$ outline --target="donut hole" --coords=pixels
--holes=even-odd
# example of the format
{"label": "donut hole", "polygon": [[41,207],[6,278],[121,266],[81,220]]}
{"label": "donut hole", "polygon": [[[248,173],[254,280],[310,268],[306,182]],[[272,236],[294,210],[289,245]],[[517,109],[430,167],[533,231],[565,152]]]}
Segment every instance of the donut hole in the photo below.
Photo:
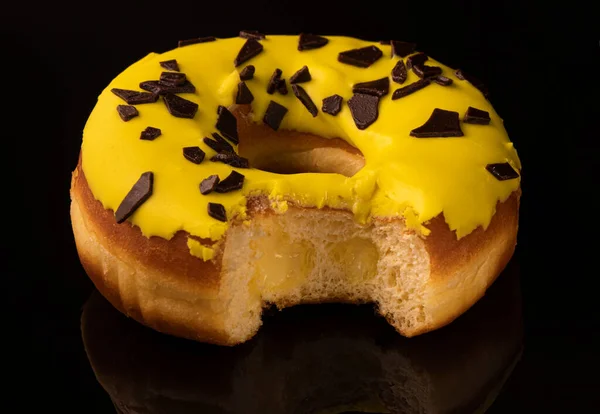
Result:
{"label": "donut hole", "polygon": [[364,167],[365,159],[361,151],[339,138],[325,138],[312,134],[286,130],[275,131],[265,125],[248,120],[243,114],[238,113],[238,128],[240,141],[238,149],[240,155],[248,159],[252,168],[279,174],[320,173],[335,173],[350,177],[354,175]]}

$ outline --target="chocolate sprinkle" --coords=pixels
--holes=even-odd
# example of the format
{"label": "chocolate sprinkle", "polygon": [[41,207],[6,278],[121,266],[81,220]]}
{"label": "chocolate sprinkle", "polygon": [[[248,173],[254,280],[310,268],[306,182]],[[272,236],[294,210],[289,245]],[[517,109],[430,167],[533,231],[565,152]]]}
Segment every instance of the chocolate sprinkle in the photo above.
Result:
{"label": "chocolate sprinkle", "polygon": [[215,41],[216,39],[215,37],[211,36],[206,36],[208,37],[192,38],[193,39],[180,40],[178,43],[178,47],[181,47],[193,44],[203,43],[208,42]]}
{"label": "chocolate sprinkle", "polygon": [[160,62],[159,62],[161,67],[162,67],[165,69],[173,71],[179,71],[179,69],[178,62],[174,59],[169,60]]}
{"label": "chocolate sprinkle", "polygon": [[254,39],[248,39],[242,47],[234,61],[234,65],[237,67],[238,66],[259,54],[263,49],[263,45]]}
{"label": "chocolate sprinkle", "polygon": [[235,152],[231,144],[220,135],[215,132],[211,134],[216,142],[217,141],[221,146],[225,148],[225,151],[230,152]]}
{"label": "chocolate sprinkle", "polygon": [[453,80],[444,76],[440,75],[437,76],[432,78],[433,81],[438,84],[444,86],[448,86],[452,84],[453,82]]}
{"label": "chocolate sprinkle", "polygon": [[187,79],[185,73],[173,72],[162,72],[159,81],[159,85],[170,86],[180,86],[184,84]]}
{"label": "chocolate sprinkle", "polygon": [[168,110],[170,114],[176,117],[185,118],[193,118],[198,110],[198,104],[180,97],[171,93],[167,93],[163,98]]}
{"label": "chocolate sprinkle", "polygon": [[281,78],[282,73],[281,69],[277,68],[276,68],[271,77],[267,85],[267,93],[269,94],[273,94],[279,85]]}
{"label": "chocolate sprinkle", "polygon": [[193,147],[184,147],[183,150],[183,154],[185,158],[193,163],[198,164],[199,164],[204,160],[205,156],[204,150],[203,152],[200,147],[196,146],[191,146]]}
{"label": "chocolate sprinkle", "polygon": [[232,171],[228,177],[218,183],[219,184],[215,187],[215,191],[220,193],[224,193],[240,189],[242,188],[245,176],[241,174],[236,171]]}
{"label": "chocolate sprinkle", "polygon": [[355,123],[358,129],[363,130],[365,129],[377,120],[378,116],[378,109],[379,97],[372,95],[358,93],[352,96],[348,101],[348,105]]}
{"label": "chocolate sprinkle", "polygon": [[289,79],[290,84],[302,83],[310,81],[312,79],[309,70],[307,66],[305,65],[290,77],[290,81]]}
{"label": "chocolate sprinkle", "polygon": [[283,95],[287,95],[288,91],[285,79],[280,79],[277,85],[277,90],[279,93]]}
{"label": "chocolate sprinkle", "polygon": [[303,33],[299,35],[298,51],[310,50],[320,48],[324,46],[328,43],[328,39],[324,37],[316,35]]}
{"label": "chocolate sprinkle", "polygon": [[483,96],[487,98],[489,94],[489,90],[488,89],[483,83],[483,82],[469,74],[466,73],[460,69],[455,70],[455,76],[461,80],[466,80],[472,84],[475,87],[482,92]]}
{"label": "chocolate sprinkle", "polygon": [[325,113],[335,116],[341,111],[341,107],[343,99],[340,95],[334,93],[334,95],[324,98],[323,101],[321,110]]}
{"label": "chocolate sprinkle", "polygon": [[140,139],[145,140],[152,141],[161,135],[161,133],[162,133],[160,129],[149,126],[145,129],[141,133]]}
{"label": "chocolate sprinkle", "polygon": [[519,177],[519,173],[513,169],[513,168],[510,164],[506,162],[507,163],[500,163],[488,164],[486,167],[487,171],[491,173],[494,177],[500,181],[503,181],[517,178]]}
{"label": "chocolate sprinkle", "polygon": [[211,157],[211,161],[216,162],[221,162],[232,166],[238,168],[249,168],[249,160],[234,153],[228,152],[220,152]]}
{"label": "chocolate sprinkle", "polygon": [[240,80],[244,81],[252,79],[254,75],[255,71],[255,67],[252,65],[248,65],[242,69],[239,74],[240,78]]}
{"label": "chocolate sprinkle", "polygon": [[299,85],[293,84],[292,89],[294,94],[302,103],[311,114],[314,117],[316,117],[318,113],[318,109],[310,97],[304,89]]}
{"label": "chocolate sprinkle", "polygon": [[397,83],[402,84],[406,81],[407,77],[407,70],[405,65],[403,61],[399,60],[396,64],[392,70],[392,80]]}
{"label": "chocolate sprinkle", "polygon": [[416,44],[408,42],[393,40],[391,40],[392,52],[392,57],[397,56],[401,57],[405,57],[411,53],[413,53],[416,48]]}
{"label": "chocolate sprinkle", "polygon": [[404,97],[413,93],[429,85],[431,79],[425,78],[398,89],[396,89],[392,95],[392,100],[395,100]]}
{"label": "chocolate sprinkle", "polygon": [[130,105],[135,105],[139,104],[152,103],[156,102],[159,96],[153,93],[152,93],[114,88],[110,90],[117,96],[122,99]]}
{"label": "chocolate sprinkle", "polygon": [[283,118],[288,111],[287,108],[274,101],[271,100],[268,106],[262,121],[269,126],[274,130],[278,130]]}
{"label": "chocolate sprinkle", "polygon": [[162,95],[169,93],[177,94],[180,93],[195,93],[195,88],[193,84],[186,80],[182,85],[178,86],[169,86],[165,84],[162,84],[158,81],[152,80],[150,81],[145,81],[140,83],[140,88],[151,92],[155,94]]}
{"label": "chocolate sprinkle", "polygon": [[473,124],[488,125],[491,120],[488,112],[483,110],[482,110],[469,106],[465,115],[462,122]]}
{"label": "chocolate sprinkle", "polygon": [[218,119],[216,124],[216,128],[228,139],[237,145],[239,142],[237,127],[237,120],[233,114],[225,107],[220,104],[217,111],[218,115]]}
{"label": "chocolate sprinkle", "polygon": [[385,77],[377,80],[359,83],[355,84],[352,89],[353,93],[358,93],[371,95],[381,97],[386,96],[389,92],[389,78]]}
{"label": "chocolate sprinkle", "polygon": [[238,83],[238,89],[237,91],[235,103],[238,104],[250,104],[254,99],[254,97],[244,81]]}
{"label": "chocolate sprinkle", "polygon": [[144,172],[133,186],[119,205],[115,213],[115,218],[118,224],[123,222],[128,218],[152,195],[153,187],[153,172]]}
{"label": "chocolate sprinkle", "polygon": [[421,65],[413,65],[412,70],[417,76],[423,79],[424,78],[428,78],[440,75],[442,72],[442,68],[433,66]]}
{"label": "chocolate sprinkle", "polygon": [[422,65],[428,60],[428,56],[423,53],[418,53],[416,54],[411,56],[407,58],[406,63],[407,69],[412,69],[412,67],[418,65]]}
{"label": "chocolate sprinkle", "polygon": [[217,153],[226,152],[234,152],[233,149],[229,143],[224,144],[216,140],[211,139],[207,137],[203,137],[203,142]]}
{"label": "chocolate sprinkle", "polygon": [[122,120],[126,122],[139,115],[139,113],[137,109],[133,106],[127,105],[118,105],[117,108],[118,113]]}
{"label": "chocolate sprinkle", "polygon": [[224,222],[227,222],[226,211],[223,205],[218,203],[213,203],[209,202],[207,207],[208,215],[215,219]]}
{"label": "chocolate sprinkle", "polygon": [[217,152],[235,152],[233,148],[229,142],[225,141],[225,138],[213,131],[212,137],[213,135],[214,140],[204,136],[203,142]]}
{"label": "chocolate sprinkle", "polygon": [[382,55],[382,51],[375,46],[369,46],[367,47],[340,52],[338,56],[338,61],[347,64],[359,67],[366,68],[370,66],[379,59]]}
{"label": "chocolate sprinkle", "polygon": [[216,175],[210,175],[201,182],[199,187],[200,189],[201,194],[206,195],[212,192],[220,181],[220,178]]}
{"label": "chocolate sprinkle", "polygon": [[243,30],[239,32],[239,37],[245,38],[248,39],[262,40],[266,38],[264,34],[259,33],[258,31],[252,30]]}
{"label": "chocolate sprinkle", "polygon": [[458,112],[443,110],[444,109],[435,108],[427,121],[421,126],[412,130],[410,133],[411,136],[419,138],[442,137],[460,137],[464,135],[460,127]]}

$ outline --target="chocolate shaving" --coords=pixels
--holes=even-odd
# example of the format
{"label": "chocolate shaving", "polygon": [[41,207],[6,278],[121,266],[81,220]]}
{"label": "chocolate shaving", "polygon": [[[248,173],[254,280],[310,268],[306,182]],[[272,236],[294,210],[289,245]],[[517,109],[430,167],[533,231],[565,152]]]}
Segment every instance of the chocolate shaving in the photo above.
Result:
{"label": "chocolate shaving", "polygon": [[461,80],[466,80],[472,84],[475,87],[482,92],[483,96],[487,98],[489,94],[489,92],[488,88],[484,85],[482,81],[471,75],[466,73],[462,70],[458,68],[455,72],[455,76]]}
{"label": "chocolate shaving", "polygon": [[181,47],[193,44],[203,43],[207,42],[216,41],[216,38],[212,36],[206,36],[208,37],[192,38],[193,39],[180,40],[178,43],[178,47]]}
{"label": "chocolate shaving", "polygon": [[381,40],[380,39],[379,44],[384,45],[389,45],[391,44],[391,40]]}
{"label": "chocolate shaving", "polygon": [[209,202],[207,207],[207,211],[209,216],[223,222],[226,222],[227,220],[225,207],[222,204]]}
{"label": "chocolate shaving", "polygon": [[160,129],[149,126],[146,129],[141,132],[140,140],[145,140],[152,141],[161,135],[161,131]]}
{"label": "chocolate shaving", "polygon": [[305,65],[290,77],[290,84],[302,83],[310,81],[312,79],[308,67]]}
{"label": "chocolate shaving", "polygon": [[298,51],[310,50],[320,48],[324,46],[328,43],[328,39],[324,37],[316,35],[303,33],[299,35]]}
{"label": "chocolate shaving", "polygon": [[167,93],[163,98],[167,108],[170,114],[176,117],[185,118],[193,118],[198,110],[198,104],[180,97],[171,93]]}
{"label": "chocolate shaving", "polygon": [[238,89],[237,91],[235,103],[238,104],[250,104],[254,99],[254,97],[244,81],[238,83]]}
{"label": "chocolate shaving", "polygon": [[397,56],[401,57],[405,57],[410,54],[414,52],[416,48],[416,44],[415,43],[393,40],[391,40],[392,52],[392,57]]}
{"label": "chocolate shaving", "polygon": [[436,83],[443,86],[448,86],[452,84],[453,82],[453,80],[444,76],[440,75],[436,76],[431,79]]}
{"label": "chocolate shaving", "polygon": [[268,106],[262,121],[274,130],[278,130],[283,118],[288,111],[287,108],[281,105],[276,102],[271,100]]}
{"label": "chocolate shaving", "polygon": [[353,93],[358,93],[371,95],[379,97],[383,97],[389,93],[389,87],[390,83],[388,77],[377,79],[377,80],[359,83],[355,84],[352,89]]}
{"label": "chocolate shaving", "polygon": [[117,111],[122,120],[126,122],[139,115],[139,113],[137,109],[133,106],[127,105],[118,105],[117,107]]}
{"label": "chocolate shaving", "polygon": [[240,50],[237,56],[234,61],[235,68],[236,67],[249,60],[259,54],[264,49],[261,43],[254,39],[247,39],[247,40]]}
{"label": "chocolate shaving", "polygon": [[163,61],[159,62],[161,67],[162,67],[167,70],[175,71],[179,71],[179,69],[178,62],[174,59],[170,59],[172,60]]}
{"label": "chocolate shaving", "polygon": [[117,96],[122,99],[130,105],[135,105],[139,104],[152,103],[156,102],[159,96],[153,93],[152,93],[114,88],[110,90]]}
{"label": "chocolate shaving", "polygon": [[140,88],[151,92],[158,95],[164,95],[168,93],[178,94],[181,93],[195,93],[195,88],[193,84],[186,80],[182,85],[176,86],[169,86],[165,84],[162,84],[158,81],[152,80],[150,81],[145,81],[140,83]]}
{"label": "chocolate shaving", "polygon": [[433,66],[421,65],[413,65],[412,70],[417,76],[423,79],[424,78],[428,78],[437,76],[441,74],[442,72],[442,68]]}
{"label": "chocolate shaving", "polygon": [[379,97],[372,95],[358,93],[352,96],[348,101],[348,107],[349,107],[354,121],[358,129],[363,130],[365,129],[377,120],[378,116],[378,109]]}
{"label": "chocolate shaving", "polygon": [[144,172],[126,195],[118,207],[115,213],[116,222],[120,224],[128,218],[152,195],[153,187],[153,172]]}
{"label": "chocolate shaving", "polygon": [[220,181],[220,179],[218,175],[210,175],[201,182],[199,186],[201,194],[206,195],[212,192]]}
{"label": "chocolate shaving", "polygon": [[241,189],[243,185],[245,176],[241,174],[236,171],[232,171],[229,176],[227,176],[224,180],[220,181],[216,187],[215,186],[215,191],[219,193],[225,193],[236,190]]}
{"label": "chocolate shaving", "polygon": [[418,65],[422,65],[428,60],[428,56],[423,53],[418,53],[416,54],[411,56],[407,58],[406,63],[407,69],[412,69],[412,67]]}
{"label": "chocolate shaving", "polygon": [[425,78],[398,89],[396,89],[392,95],[392,100],[395,100],[404,97],[413,93],[421,89],[422,89],[430,84],[430,79]]}
{"label": "chocolate shaving", "polygon": [[159,85],[164,86],[180,86],[184,84],[187,79],[185,73],[175,72],[162,72],[159,81]]}
{"label": "chocolate shaving", "polygon": [[267,85],[267,93],[269,94],[273,94],[279,85],[281,78],[282,73],[281,69],[277,68],[276,68],[271,77]]}
{"label": "chocolate shaving", "polygon": [[258,31],[252,30],[243,30],[239,32],[239,37],[245,38],[248,39],[262,40],[266,38],[264,34],[259,33]]}
{"label": "chocolate shaving", "polygon": [[255,71],[255,67],[252,65],[248,65],[242,69],[239,74],[241,82],[242,81],[244,81],[252,79],[254,75]]}
{"label": "chocolate shaving", "polygon": [[406,81],[407,77],[407,70],[405,65],[403,61],[399,60],[396,64],[392,70],[392,80],[397,83],[402,84]]}
{"label": "chocolate shaving", "polygon": [[218,119],[216,124],[216,128],[228,139],[237,145],[239,142],[237,127],[237,120],[233,114],[225,107],[220,104],[217,111],[218,115]]}
{"label": "chocolate shaving", "polygon": [[341,111],[341,107],[343,99],[340,95],[334,93],[334,95],[324,98],[323,101],[321,110],[325,113],[335,116]]}
{"label": "chocolate shaving", "polygon": [[382,55],[382,51],[375,46],[369,46],[367,47],[340,52],[338,56],[338,61],[347,64],[359,67],[366,68],[370,66],[378,60]]}
{"label": "chocolate shaving", "polygon": [[513,169],[513,168],[510,164],[506,162],[507,163],[500,163],[488,164],[486,167],[487,171],[491,173],[497,180],[502,181],[518,178],[519,177],[519,173]]}
{"label": "chocolate shaving", "polygon": [[318,109],[310,97],[304,89],[299,85],[293,84],[292,89],[294,94],[302,103],[311,114],[314,117],[316,117],[318,113]]}
{"label": "chocolate shaving", "polygon": [[[233,148],[229,142],[227,140],[217,133],[212,133],[212,135],[214,139],[218,144],[220,149],[215,149],[215,151],[220,152],[224,152],[222,151],[229,152],[235,152]],[[207,139],[209,138],[204,138]]]}
{"label": "chocolate shaving", "polygon": [[203,142],[217,153],[224,152],[234,152],[232,147],[227,142],[227,145],[223,145],[223,144],[217,141],[207,137],[203,137]]}
{"label": "chocolate shaving", "polygon": [[277,85],[277,90],[279,93],[283,95],[287,95],[288,91],[285,79],[280,79]]}
{"label": "chocolate shaving", "polygon": [[183,154],[185,158],[193,163],[198,164],[199,164],[204,160],[205,156],[204,150],[203,152],[200,147],[196,146],[191,146],[193,147],[184,147],[183,150]]}
{"label": "chocolate shaving", "polygon": [[482,110],[469,106],[465,115],[462,122],[473,124],[488,125],[491,120],[488,112],[483,110]]}
{"label": "chocolate shaving", "polygon": [[411,136],[419,138],[442,137],[460,137],[464,135],[460,127],[459,116],[458,112],[443,110],[444,109],[435,108],[427,121],[421,126],[412,130],[410,133]]}
{"label": "chocolate shaving", "polygon": [[249,160],[234,153],[228,152],[220,152],[211,157],[211,161],[216,162],[221,162],[232,166],[238,168],[249,168]]}

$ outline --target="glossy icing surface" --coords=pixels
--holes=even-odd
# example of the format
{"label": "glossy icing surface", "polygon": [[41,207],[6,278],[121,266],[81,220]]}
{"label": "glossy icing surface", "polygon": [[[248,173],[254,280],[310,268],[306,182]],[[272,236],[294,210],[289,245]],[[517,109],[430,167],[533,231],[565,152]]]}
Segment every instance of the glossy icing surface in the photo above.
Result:
{"label": "glossy icing surface", "polygon": [[[208,201],[225,205],[229,221],[235,216],[245,219],[246,197],[257,193],[269,196],[277,210],[285,212],[287,202],[308,206],[340,208],[352,211],[358,222],[364,223],[375,217],[403,216],[409,226],[427,235],[427,221],[441,213],[459,238],[490,222],[497,202],[505,199],[520,186],[520,179],[498,181],[485,168],[486,164],[509,162],[518,172],[521,166],[516,152],[505,131],[502,120],[479,90],[468,82],[457,78],[452,69],[430,58],[426,65],[443,67],[443,75],[455,81],[450,86],[432,85],[395,101],[391,99],[392,91],[420,79],[410,70],[405,84],[390,83],[390,93],[379,101],[379,119],[365,130],[357,129],[347,104],[354,84],[389,76],[399,57],[391,57],[390,46],[346,37],[327,36],[328,44],[316,50],[297,51],[298,36],[267,35],[262,53],[236,68],[232,62],[247,39],[233,38],[185,46],[162,54],[151,53],[119,74],[101,94],[84,130],[82,149],[82,166],[92,193],[108,209],[115,210],[143,172],[154,171],[153,195],[127,220],[140,228],[145,236],[158,236],[168,239],[181,229],[196,237],[218,241],[230,225],[210,217],[207,212]],[[201,141],[216,131],[217,105],[231,106],[235,100],[240,71],[249,63],[257,67],[254,78],[245,82],[255,98],[252,104],[254,122],[262,122],[269,101],[273,100],[289,109],[279,128],[312,133],[327,138],[340,137],[364,153],[365,167],[353,176],[314,173],[280,174],[254,169],[235,169],[246,176],[243,189],[227,193],[201,194],[198,187],[201,180],[214,173],[225,179],[234,168],[209,159],[216,153]],[[200,104],[194,119],[177,118],[169,113],[161,97],[156,103],[136,105],[140,115],[124,123],[115,108],[125,102],[111,92],[112,87],[140,91],[139,82],[158,79],[165,70],[158,62],[176,58],[180,69],[196,88],[196,93],[183,93],[178,96]],[[490,125],[460,124],[465,136],[452,138],[414,138],[409,131],[424,124],[435,108],[459,112],[461,120],[469,106],[488,111],[491,118]],[[313,79],[301,85],[320,109],[314,118],[291,91],[286,95],[266,93],[267,84],[275,68],[280,68],[286,80],[306,64]],[[336,60],[340,52],[375,44],[384,55],[368,68],[354,67]],[[340,94],[344,99],[340,113],[334,117],[320,111],[323,98]],[[182,147],[198,146],[207,154],[202,164],[195,164],[183,158]],[[192,240],[189,244],[191,253],[206,260],[212,258],[212,251]],[[140,140],[140,132],[149,126],[161,129],[162,135],[152,141]]]}

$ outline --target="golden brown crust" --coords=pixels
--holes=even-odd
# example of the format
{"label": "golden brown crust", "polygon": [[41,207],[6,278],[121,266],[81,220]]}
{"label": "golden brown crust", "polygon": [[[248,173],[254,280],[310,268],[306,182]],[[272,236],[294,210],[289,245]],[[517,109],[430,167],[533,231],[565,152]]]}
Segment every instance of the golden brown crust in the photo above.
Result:
{"label": "golden brown crust", "polygon": [[432,237],[425,238],[425,245],[430,256],[430,261],[432,278],[442,277],[450,271],[462,266],[472,260],[473,256],[479,252],[487,250],[488,246],[501,237],[507,230],[516,229],[518,221],[518,213],[520,190],[511,194],[507,200],[497,204],[496,211],[487,229],[479,227],[465,237],[457,240],[455,232],[451,231],[442,213],[425,225],[431,231]]}
{"label": "golden brown crust", "polygon": [[[143,235],[140,229],[129,222],[118,224],[115,219],[112,210],[104,209],[100,201],[96,200],[89,187],[83,171],[80,157],[77,167],[72,178],[72,196],[76,198],[85,211],[88,226],[92,226],[91,230],[100,235],[102,239],[112,247],[117,248],[129,257],[137,257],[147,265],[174,278],[180,283],[184,284],[193,290],[202,289],[203,296],[214,296],[219,287],[220,262],[218,254],[215,260],[206,262],[189,254],[189,249],[187,245],[188,233],[181,231],[177,232],[170,240],[155,236],[148,238]],[[209,245],[211,241],[193,237]]]}

